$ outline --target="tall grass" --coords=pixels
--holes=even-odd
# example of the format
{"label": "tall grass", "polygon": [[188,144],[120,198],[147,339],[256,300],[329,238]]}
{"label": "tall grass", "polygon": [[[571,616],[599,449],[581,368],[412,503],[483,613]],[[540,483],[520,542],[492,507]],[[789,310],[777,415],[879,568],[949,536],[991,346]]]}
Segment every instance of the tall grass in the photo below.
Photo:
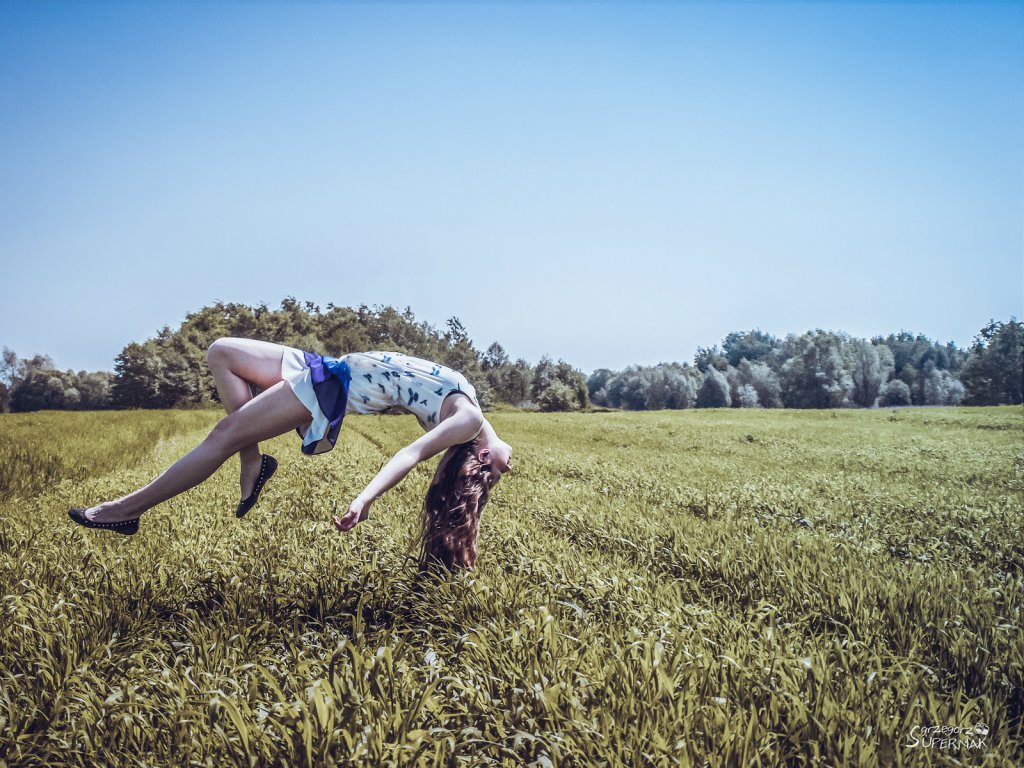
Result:
{"label": "tall grass", "polygon": [[41,412],[0,415],[0,500],[14,496],[30,497],[61,481],[76,481],[94,474],[102,474],[119,467],[134,466],[150,455],[154,446],[166,437],[211,427],[224,413],[198,410],[162,411],[143,411],[75,412]]}
{"label": "tall grass", "polygon": [[[72,527],[65,510],[123,493],[150,479],[202,437],[207,426],[166,438],[138,465],[50,486],[35,497],[0,501],[0,762],[9,765],[536,765],[540,766],[1019,765],[1023,762],[1024,638],[1020,630],[1024,588],[1024,420],[1020,409],[944,409],[923,411],[828,412],[706,411],[556,415],[499,413],[492,423],[515,448],[515,473],[502,480],[484,514],[478,571],[451,577],[419,574],[408,554],[430,467],[421,467],[373,507],[370,520],[343,536],[328,523],[335,506],[343,509],[393,451],[419,433],[411,418],[350,418],[335,452],[320,457],[301,457],[294,434],[263,445],[282,461],[259,506],[240,522],[231,513],[239,494],[235,459],[205,484],[150,511],[132,539]],[[989,733],[964,746],[914,743],[915,728],[983,725]],[[96,451],[114,434],[95,431]]]}

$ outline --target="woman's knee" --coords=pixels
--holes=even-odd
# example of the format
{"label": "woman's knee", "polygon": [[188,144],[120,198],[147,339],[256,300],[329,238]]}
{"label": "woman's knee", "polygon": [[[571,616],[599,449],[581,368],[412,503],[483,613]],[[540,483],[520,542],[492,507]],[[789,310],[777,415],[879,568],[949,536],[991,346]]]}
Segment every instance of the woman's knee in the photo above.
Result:
{"label": "woman's knee", "polygon": [[207,362],[211,369],[217,368],[226,370],[263,389],[268,388],[282,379],[282,358],[285,347],[274,343],[242,338],[222,337],[210,344],[207,351]]}
{"label": "woman's knee", "polygon": [[226,416],[215,424],[205,441],[210,449],[225,459],[237,452],[245,446],[246,442],[241,434],[239,427],[239,420],[236,416],[237,411]]}
{"label": "woman's knee", "polygon": [[207,349],[206,357],[208,364],[213,363],[215,360],[227,357],[230,351],[231,344],[229,337],[220,337],[212,342]]}

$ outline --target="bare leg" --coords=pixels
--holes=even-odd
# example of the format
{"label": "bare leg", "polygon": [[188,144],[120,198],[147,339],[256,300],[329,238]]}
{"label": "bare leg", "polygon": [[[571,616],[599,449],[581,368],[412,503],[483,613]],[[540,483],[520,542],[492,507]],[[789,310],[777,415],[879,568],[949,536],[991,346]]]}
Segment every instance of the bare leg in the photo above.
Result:
{"label": "bare leg", "polygon": [[[250,339],[226,337],[215,340],[208,349],[207,360],[222,404],[229,415],[252,399],[250,382],[265,390],[281,380],[282,356],[286,348],[281,345]],[[240,463],[240,499],[248,498],[254,488],[261,466],[261,454],[257,442],[242,447],[239,451]]]}
{"label": "bare leg", "polygon": [[114,522],[135,518],[150,508],[204,481],[231,456],[243,448],[284,433],[311,422],[310,413],[293,392],[288,382],[280,381],[221,420],[202,443],[176,462],[163,473],[144,487],[116,500],[86,510],[86,516],[95,522]]}

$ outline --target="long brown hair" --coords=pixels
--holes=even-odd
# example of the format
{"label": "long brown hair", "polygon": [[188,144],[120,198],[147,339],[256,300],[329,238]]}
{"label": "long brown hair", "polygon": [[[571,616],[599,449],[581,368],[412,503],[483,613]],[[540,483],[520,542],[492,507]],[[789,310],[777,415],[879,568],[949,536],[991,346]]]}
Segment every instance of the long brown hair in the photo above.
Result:
{"label": "long brown hair", "polygon": [[439,563],[449,570],[474,568],[477,560],[476,543],[481,513],[486,503],[495,478],[490,466],[479,461],[475,455],[474,443],[470,441],[449,448],[443,458],[436,477],[427,492],[421,517],[420,539],[420,567],[425,569],[433,563]]}

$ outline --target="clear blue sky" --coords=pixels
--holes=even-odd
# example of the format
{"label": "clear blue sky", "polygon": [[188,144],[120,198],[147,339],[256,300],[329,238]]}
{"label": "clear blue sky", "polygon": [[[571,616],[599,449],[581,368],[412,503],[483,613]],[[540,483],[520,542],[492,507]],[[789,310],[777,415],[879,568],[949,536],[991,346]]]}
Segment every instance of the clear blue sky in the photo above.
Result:
{"label": "clear blue sky", "polygon": [[718,343],[727,332],[757,327],[779,336],[821,327],[867,337],[905,329],[965,345],[987,320],[1024,316],[1024,8],[1023,4],[401,3],[391,4],[3,3],[0,9],[0,342],[24,357],[48,352],[61,369],[111,370],[118,351],[216,300],[276,306],[287,295],[322,305],[394,304],[438,326],[457,314],[479,348],[499,339],[514,358],[562,357],[584,370],[692,358],[695,348]]}

